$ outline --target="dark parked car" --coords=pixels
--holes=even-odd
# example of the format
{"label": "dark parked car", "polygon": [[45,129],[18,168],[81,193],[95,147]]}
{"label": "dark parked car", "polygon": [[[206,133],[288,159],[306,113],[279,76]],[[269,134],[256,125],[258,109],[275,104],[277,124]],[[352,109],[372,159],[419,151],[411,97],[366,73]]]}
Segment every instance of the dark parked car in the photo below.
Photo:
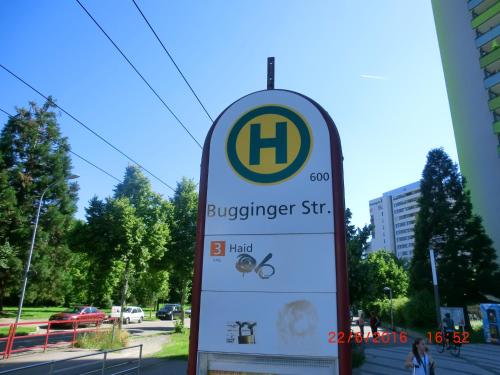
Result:
{"label": "dark parked car", "polygon": [[[71,309],[68,309],[60,313],[55,314],[49,317],[49,321],[67,321],[76,320],[82,322],[89,321],[89,323],[94,323],[97,325],[101,323],[106,317],[105,313],[92,306],[78,306]],[[69,322],[66,324],[70,325],[73,323]],[[64,325],[65,323],[55,323]]]}
{"label": "dark parked car", "polygon": [[179,304],[166,304],[156,313],[156,317],[160,319],[161,320],[172,320],[176,318],[179,318],[181,314],[181,305]]}

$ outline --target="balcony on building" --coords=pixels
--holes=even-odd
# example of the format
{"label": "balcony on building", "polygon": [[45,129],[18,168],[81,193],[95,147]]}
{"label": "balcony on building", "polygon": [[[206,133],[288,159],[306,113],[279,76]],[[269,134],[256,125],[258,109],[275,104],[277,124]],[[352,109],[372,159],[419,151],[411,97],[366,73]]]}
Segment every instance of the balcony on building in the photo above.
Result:
{"label": "balcony on building", "polygon": [[[500,1],[496,0],[483,0],[477,5],[471,9],[473,17],[471,24],[473,28],[477,31],[480,36],[488,32],[500,24]],[[469,0],[469,9],[472,2]]]}
{"label": "balcony on building", "polygon": [[488,9],[495,4],[498,0],[468,0],[467,5],[469,10],[473,12],[478,15],[482,13]]}

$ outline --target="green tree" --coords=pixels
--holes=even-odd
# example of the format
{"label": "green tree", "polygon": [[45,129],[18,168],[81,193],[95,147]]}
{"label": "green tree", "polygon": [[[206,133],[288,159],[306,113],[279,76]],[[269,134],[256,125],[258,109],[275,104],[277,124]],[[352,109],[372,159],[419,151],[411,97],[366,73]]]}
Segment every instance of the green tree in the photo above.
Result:
{"label": "green tree", "polygon": [[169,272],[153,264],[149,264],[148,272],[141,273],[140,277],[136,277],[132,280],[130,288],[131,288],[131,296],[136,303],[142,306],[149,306],[154,307],[157,301],[162,300],[166,300],[168,297],[170,289],[170,276]]}
{"label": "green tree", "polygon": [[348,276],[350,300],[351,305],[356,306],[362,304],[371,298],[371,288],[367,270],[368,270],[367,264],[364,260],[368,246],[368,241],[370,234],[370,226],[365,226],[362,228],[357,228],[351,224],[352,213],[348,207],[345,212],[347,248],[348,266]]}
{"label": "green tree", "polygon": [[21,261],[17,255],[16,250],[7,242],[0,245],[0,311],[4,310],[3,309],[3,301],[5,296],[8,291],[12,286],[17,287],[18,283],[13,280],[12,275],[20,271],[22,267]]}
{"label": "green tree", "polygon": [[[72,254],[67,245],[68,231],[75,213],[78,187],[76,183],[69,183],[68,178],[71,174],[71,161],[68,153],[70,148],[66,138],[61,136],[55,113],[51,109],[53,100],[49,99],[41,108],[31,102],[28,109],[17,109],[18,114],[8,120],[0,135],[0,212],[0,245],[4,246],[8,242],[21,263],[26,261],[36,210],[41,194],[47,186],[52,185],[44,197],[26,297],[27,302],[63,304],[72,281],[72,276],[69,268],[72,258]],[[22,269],[16,267],[0,276],[6,288],[0,293],[17,296],[19,283],[22,277]]]}
{"label": "green tree", "polygon": [[[477,303],[485,299],[484,294],[494,292],[494,279],[498,273],[498,267],[495,262],[496,256],[492,242],[486,234],[479,217],[473,213],[469,192],[466,188],[466,182],[458,170],[457,166],[442,149],[432,149],[427,156],[427,162],[422,174],[421,185],[420,209],[415,228],[415,248],[410,270],[410,289],[412,293],[424,290],[432,293],[432,283],[429,253],[429,248],[433,248],[436,255],[441,302],[449,306],[462,306],[467,313],[467,305]],[[466,324],[468,324],[468,314],[466,313]]]}
{"label": "green tree", "polygon": [[[195,183],[191,180],[184,178],[177,185],[174,196],[171,200],[173,207],[173,215],[171,216],[170,231],[171,229],[172,242],[168,252],[168,258],[171,266],[172,284],[176,288],[181,300],[182,307],[187,301],[188,297],[193,275],[194,257],[196,236],[196,232],[198,201],[198,196]],[[182,319],[184,316],[184,310],[182,310]]]}
{"label": "green tree", "polygon": [[122,268],[114,256],[111,256],[111,252],[114,247],[114,243],[110,234],[112,222],[109,222],[108,209],[107,202],[94,197],[90,201],[86,211],[86,222],[78,222],[74,229],[71,244],[72,248],[79,251],[84,260],[79,266],[86,269],[87,276],[81,288],[85,290],[84,297],[87,303],[91,303],[106,307],[111,306],[113,299],[113,295],[120,283]]}
{"label": "green tree", "polygon": [[408,275],[400,261],[392,254],[384,250],[379,250],[369,254],[366,260],[367,270],[369,282],[370,296],[371,299],[376,299],[383,298],[386,294],[384,291],[384,287],[388,287],[392,289],[392,294],[394,298],[406,296],[408,291],[409,279]]}
{"label": "green tree", "polygon": [[10,231],[14,229],[15,222],[19,222],[16,197],[15,190],[9,185],[8,178],[8,172],[3,165],[3,159],[0,154],[0,312],[3,308],[4,298],[9,296],[15,290],[19,287],[19,279],[15,277],[21,274],[22,264],[18,254],[17,250],[10,245],[9,240]]}
{"label": "green tree", "polygon": [[126,297],[133,301],[149,304],[158,296],[164,297],[168,289],[168,274],[165,254],[170,238],[168,223],[169,217],[172,213],[171,204],[158,194],[153,192],[149,181],[136,166],[128,166],[123,181],[116,186],[113,197],[103,201],[95,197],[90,201],[87,210],[86,223],[80,223],[75,230],[75,247],[88,258],[92,266],[89,270],[88,284],[90,300],[108,307],[114,301],[121,300]]}
{"label": "green tree", "polygon": [[131,285],[131,294],[135,300],[142,304],[151,305],[155,299],[167,297],[169,288],[168,260],[165,255],[170,241],[170,231],[168,223],[169,219],[172,214],[172,205],[160,195],[152,191],[151,185],[149,181],[137,166],[128,166],[122,183],[118,184],[115,190],[115,198],[127,197],[136,210],[136,214],[142,219],[145,225],[146,232],[143,245],[148,249],[148,261],[139,268],[135,267],[134,279]]}
{"label": "green tree", "polygon": [[134,207],[130,202],[128,198],[122,197],[123,198],[108,199],[105,217],[109,227],[108,237],[110,241],[109,256],[114,260],[123,264],[123,276],[120,303],[121,309],[121,313],[119,322],[121,327],[122,319],[122,315],[126,301],[128,290],[128,284],[130,276],[134,271],[140,272],[145,268],[150,257],[150,252],[146,245],[146,227],[142,218],[138,216]]}

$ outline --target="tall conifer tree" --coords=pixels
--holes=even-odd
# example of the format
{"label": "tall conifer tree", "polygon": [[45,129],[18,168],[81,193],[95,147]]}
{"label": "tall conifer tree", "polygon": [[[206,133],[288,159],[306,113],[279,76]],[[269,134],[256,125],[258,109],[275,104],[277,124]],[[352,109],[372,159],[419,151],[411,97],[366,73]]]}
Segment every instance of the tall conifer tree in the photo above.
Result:
{"label": "tall conifer tree", "polygon": [[498,268],[492,242],[486,234],[479,217],[473,213],[469,192],[466,188],[466,182],[458,170],[457,166],[442,149],[433,149],[428,153],[426,166],[423,171],[421,182],[421,196],[419,200],[420,209],[415,228],[415,248],[410,270],[410,293],[425,290],[432,291],[432,279],[429,252],[429,248],[433,248],[436,256],[441,303],[450,306],[460,306],[466,308],[467,305],[484,301],[486,293],[495,293],[493,280],[497,278]]}
{"label": "tall conifer tree", "polygon": [[62,303],[71,284],[71,274],[68,268],[72,255],[67,245],[67,230],[71,225],[76,208],[78,186],[75,182],[69,183],[68,178],[71,174],[71,162],[68,152],[70,148],[66,138],[61,135],[55,114],[51,109],[53,101],[49,99],[41,108],[31,102],[28,109],[21,108],[15,117],[10,118],[0,134],[0,235],[0,242],[5,254],[14,254],[18,258],[18,262],[11,262],[15,267],[8,272],[0,271],[0,283],[3,287],[1,294],[10,294],[11,299],[16,299],[22,276],[22,269],[18,265],[26,261],[38,203],[44,189],[50,185],[52,186],[44,196],[26,297],[26,302],[53,303]]}

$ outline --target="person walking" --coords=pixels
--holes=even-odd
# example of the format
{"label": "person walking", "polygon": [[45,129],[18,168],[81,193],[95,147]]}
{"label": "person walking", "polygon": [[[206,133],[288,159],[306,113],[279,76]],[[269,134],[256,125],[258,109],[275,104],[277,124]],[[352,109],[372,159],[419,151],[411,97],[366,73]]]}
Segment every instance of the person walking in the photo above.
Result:
{"label": "person walking", "polygon": [[357,324],[358,324],[360,330],[361,336],[363,339],[364,337],[364,327],[365,323],[363,313],[361,312],[360,316],[359,316]]}
{"label": "person walking", "polygon": [[377,315],[374,311],[371,311],[370,316],[371,314],[370,321],[370,326],[372,333],[372,337],[376,338],[377,336],[378,338],[378,327],[380,326],[381,322]]}
{"label": "person walking", "polygon": [[416,338],[412,345],[412,351],[408,355],[405,362],[405,367],[408,368],[413,369],[413,375],[433,375],[434,373],[435,363],[428,351],[424,341],[422,338]]}

